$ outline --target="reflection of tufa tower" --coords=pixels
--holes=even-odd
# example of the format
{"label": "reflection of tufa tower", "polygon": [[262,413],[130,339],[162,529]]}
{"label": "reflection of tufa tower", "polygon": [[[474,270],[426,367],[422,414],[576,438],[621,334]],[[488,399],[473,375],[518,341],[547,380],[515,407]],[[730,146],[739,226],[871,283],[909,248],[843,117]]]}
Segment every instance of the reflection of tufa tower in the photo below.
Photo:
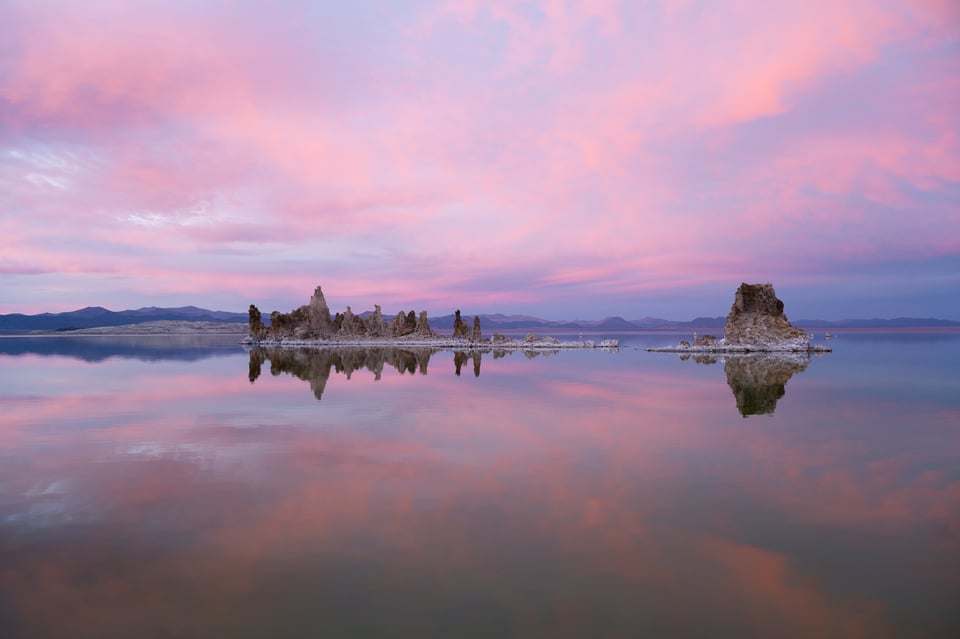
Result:
{"label": "reflection of tufa tower", "polygon": [[786,383],[793,375],[806,369],[810,361],[809,355],[757,354],[728,356],[724,366],[727,381],[735,398],[738,409],[743,417],[762,414],[774,414],[778,400],[784,396]]}
{"label": "reflection of tufa tower", "polygon": [[[348,347],[315,349],[307,348],[254,348],[249,353],[248,379],[252,384],[260,377],[263,365],[269,361],[271,374],[287,373],[309,383],[316,399],[321,399],[332,373],[343,374],[348,380],[355,371],[364,370],[371,371],[378,381],[386,363],[402,374],[415,374],[426,375],[429,359],[438,349],[427,347],[396,348],[392,347]],[[479,375],[479,353],[474,356],[474,374]]]}

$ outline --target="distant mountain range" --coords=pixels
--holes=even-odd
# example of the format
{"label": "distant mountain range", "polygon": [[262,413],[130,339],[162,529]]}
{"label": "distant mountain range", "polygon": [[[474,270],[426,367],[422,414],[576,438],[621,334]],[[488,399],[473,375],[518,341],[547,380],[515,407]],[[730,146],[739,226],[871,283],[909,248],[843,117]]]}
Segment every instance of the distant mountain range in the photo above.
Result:
{"label": "distant mountain range", "polygon": [[[609,332],[639,330],[697,330],[702,329],[722,331],[726,323],[726,316],[710,317],[700,317],[685,321],[677,321],[651,317],[629,320],[616,316],[595,320],[554,321],[525,316],[506,316],[496,315],[480,315],[482,327],[486,330],[540,329],[588,330]],[[828,329],[851,328],[927,328],[960,327],[960,322],[933,318],[903,318],[885,319],[875,318],[873,319],[853,319],[834,321],[814,319],[803,319],[792,322],[796,327],[808,329],[813,328]],[[452,329],[454,314],[430,319],[431,328]],[[469,323],[472,318],[466,317]]]}
{"label": "distant mountain range", "polygon": [[0,332],[56,331],[107,326],[116,326],[163,320],[224,322],[247,323],[248,314],[220,311],[213,311],[192,306],[173,308],[147,307],[134,310],[111,311],[102,307],[88,307],[74,311],[58,313],[46,313],[34,315],[14,314],[0,315]]}
{"label": "distant mountain range", "polygon": [[[31,315],[17,314],[0,315],[0,333],[20,333],[32,331],[65,331],[73,329],[123,325],[162,320],[199,321],[246,323],[249,319],[247,313],[216,311],[190,306],[171,308],[147,307],[133,310],[111,311],[102,307],[89,307],[69,312]],[[612,332],[638,330],[722,330],[725,325],[725,317],[700,317],[687,321],[675,321],[651,317],[629,320],[617,316],[596,320],[555,321],[524,315],[480,314],[481,322],[484,332],[515,330],[575,330]],[[855,319],[835,321],[819,320],[797,320],[792,323],[801,328],[837,329],[842,328],[927,328],[960,327],[960,322],[931,318],[895,318],[891,319]],[[431,327],[437,330],[452,330],[455,315],[451,314],[429,318]],[[472,324],[472,315],[464,315],[467,322]]]}
{"label": "distant mountain range", "polygon": [[[619,316],[609,317],[599,320],[547,320],[535,317],[519,315],[481,314],[481,325],[485,332],[496,330],[519,330],[526,329],[549,330],[581,330],[614,332],[619,331],[665,329],[682,329],[693,328],[722,329],[725,324],[725,317],[707,318],[698,318],[688,321],[673,321],[649,317],[636,320],[627,320]],[[455,315],[451,314],[429,319],[431,327],[435,329],[452,329]],[[472,316],[465,315],[464,319],[472,325]]]}

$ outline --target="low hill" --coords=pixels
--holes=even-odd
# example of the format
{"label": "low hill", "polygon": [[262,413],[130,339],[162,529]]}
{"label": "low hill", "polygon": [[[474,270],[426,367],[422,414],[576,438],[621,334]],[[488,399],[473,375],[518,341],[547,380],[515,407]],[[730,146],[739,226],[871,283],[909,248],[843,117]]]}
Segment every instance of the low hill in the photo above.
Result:
{"label": "low hill", "polygon": [[74,311],[59,313],[46,313],[33,315],[17,314],[0,315],[0,332],[11,333],[34,331],[62,331],[76,329],[126,325],[165,320],[200,322],[237,323],[245,323],[249,320],[247,313],[237,313],[222,311],[212,311],[192,306],[175,308],[146,307],[132,310],[112,311],[102,307],[88,307]]}

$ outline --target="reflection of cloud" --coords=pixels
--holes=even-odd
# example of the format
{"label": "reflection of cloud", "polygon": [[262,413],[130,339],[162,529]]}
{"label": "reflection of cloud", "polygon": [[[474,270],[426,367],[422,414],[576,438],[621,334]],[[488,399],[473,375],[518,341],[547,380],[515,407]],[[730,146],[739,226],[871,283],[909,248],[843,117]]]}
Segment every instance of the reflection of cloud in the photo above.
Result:
{"label": "reflection of cloud", "polygon": [[[598,636],[706,636],[727,629],[735,636],[897,636],[906,627],[931,636],[950,611],[958,576],[941,568],[956,556],[960,486],[949,470],[958,453],[953,404],[923,406],[932,417],[904,432],[905,412],[824,390],[831,411],[776,415],[804,428],[758,429],[729,410],[729,390],[699,376],[712,371],[665,360],[641,367],[620,356],[599,360],[586,353],[563,353],[549,360],[514,357],[484,362],[484,375],[466,385],[451,372],[422,376],[358,374],[319,404],[290,375],[268,376],[252,388],[242,376],[242,361],[206,361],[208,379],[127,360],[100,365],[118,371],[116,383],[98,379],[96,401],[65,401],[61,415],[31,413],[25,399],[7,398],[0,433],[18,435],[0,438],[0,515],[22,513],[0,526],[4,571],[0,583],[0,627],[39,629],[37,635],[70,636],[77,627],[106,638],[141,634],[144,626],[175,636],[293,635],[322,623],[334,636],[385,635],[401,627],[421,636]],[[57,370],[46,358],[35,363],[53,404],[91,374],[88,365],[69,359]],[[367,370],[363,359],[342,362],[343,370]]]}

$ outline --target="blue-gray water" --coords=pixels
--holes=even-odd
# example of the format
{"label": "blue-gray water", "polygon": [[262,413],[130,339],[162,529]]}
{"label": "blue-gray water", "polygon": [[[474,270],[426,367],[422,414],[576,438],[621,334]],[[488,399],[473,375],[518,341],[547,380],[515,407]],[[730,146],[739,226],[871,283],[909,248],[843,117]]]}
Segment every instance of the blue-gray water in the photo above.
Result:
{"label": "blue-gray water", "polygon": [[624,334],[621,352],[579,351],[540,356],[406,352],[249,354],[225,340],[0,338],[0,633],[4,637],[960,637],[960,333],[850,333],[832,339],[833,354],[778,368],[758,361],[702,363],[642,350],[685,335]]}

